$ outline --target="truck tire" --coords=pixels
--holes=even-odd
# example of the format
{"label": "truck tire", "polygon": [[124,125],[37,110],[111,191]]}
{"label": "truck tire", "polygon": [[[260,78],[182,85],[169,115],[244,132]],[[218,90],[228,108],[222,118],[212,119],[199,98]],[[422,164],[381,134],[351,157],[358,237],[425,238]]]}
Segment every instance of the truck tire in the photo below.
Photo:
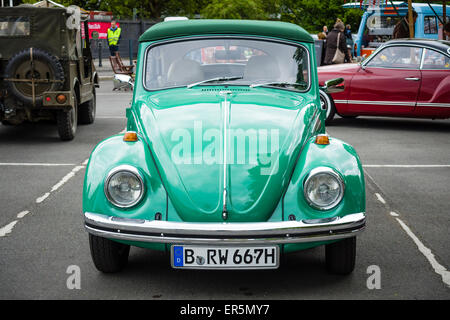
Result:
{"label": "truck tire", "polygon": [[130,246],[113,241],[106,238],[100,237],[90,234],[89,235],[89,241],[91,254],[95,267],[100,271],[106,273],[112,273],[121,271],[126,265],[128,261]]}
{"label": "truck tire", "polygon": [[79,106],[78,115],[78,122],[81,124],[91,124],[93,123],[95,119],[96,109],[96,97],[95,88],[93,88],[93,98],[90,100],[84,103]]}
{"label": "truck tire", "polygon": [[56,116],[58,132],[61,140],[65,141],[69,141],[74,139],[76,133],[77,127],[77,123],[78,105],[76,95],[74,95],[74,105],[69,111],[63,110],[58,110]]}
{"label": "truck tire", "polygon": [[[60,90],[63,86],[65,77],[62,65],[56,57],[41,49],[35,48],[28,48],[17,53],[7,62],[5,69],[5,79],[11,79],[24,80],[33,78],[40,80],[46,79],[51,81],[55,80],[57,82],[39,83],[34,83],[35,98],[34,105],[38,107],[42,106],[43,98],[44,93],[48,91],[55,91]],[[33,86],[31,82],[5,81],[7,89],[13,96],[27,105],[33,105]]]}

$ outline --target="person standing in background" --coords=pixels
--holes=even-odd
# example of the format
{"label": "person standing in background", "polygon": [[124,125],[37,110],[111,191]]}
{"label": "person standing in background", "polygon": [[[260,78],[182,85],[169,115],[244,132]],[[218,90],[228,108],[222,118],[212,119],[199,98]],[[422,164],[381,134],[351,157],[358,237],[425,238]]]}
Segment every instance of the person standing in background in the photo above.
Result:
{"label": "person standing in background", "polygon": [[112,19],[111,23],[111,27],[108,29],[107,34],[107,39],[111,57],[112,56],[115,56],[116,52],[118,52],[121,35],[121,28],[117,26],[116,21]]}
{"label": "person standing in background", "polygon": [[348,48],[350,56],[353,58],[354,57],[353,50],[353,46],[354,44],[352,36],[351,28],[350,24],[347,24],[344,32],[346,39],[347,48]]}
{"label": "person standing in background", "polygon": [[326,46],[326,41],[327,37],[325,33],[323,32],[319,32],[317,36],[318,36],[318,40],[322,40],[323,41],[322,46],[320,61],[320,65],[323,65],[325,56]]}
{"label": "person standing in background", "polygon": [[[345,54],[344,62],[351,62],[351,58],[348,51],[344,33],[345,27],[343,22],[339,18],[332,29],[329,33],[327,37],[326,45],[326,49],[324,61],[324,65],[329,65],[333,64],[333,59],[335,55],[337,48],[343,53]],[[337,42],[339,38],[339,43]]]}
{"label": "person standing in background", "polygon": [[329,32],[327,26],[325,26],[327,25],[323,26],[323,33],[327,36]]}

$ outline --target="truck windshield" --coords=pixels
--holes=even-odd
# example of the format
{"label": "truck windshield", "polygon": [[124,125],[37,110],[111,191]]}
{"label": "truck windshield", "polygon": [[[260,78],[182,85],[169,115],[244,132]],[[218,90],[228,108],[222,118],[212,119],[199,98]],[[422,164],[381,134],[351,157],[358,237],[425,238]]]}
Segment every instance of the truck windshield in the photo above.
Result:
{"label": "truck windshield", "polygon": [[219,84],[240,85],[249,85],[257,83],[289,83],[300,84],[295,86],[283,87],[283,89],[302,91],[309,89],[310,75],[308,49],[304,46],[265,40],[234,38],[203,38],[172,42],[168,42],[153,46],[147,50],[144,77],[144,84],[146,89],[153,90],[184,86],[192,87],[200,85],[215,85]]}
{"label": "truck windshield", "polygon": [[363,35],[362,42],[363,47],[378,47],[382,43],[392,39],[393,31],[396,24],[404,17],[400,17],[397,15],[390,15],[388,16],[384,15],[382,11],[374,11],[371,13],[369,13]]}

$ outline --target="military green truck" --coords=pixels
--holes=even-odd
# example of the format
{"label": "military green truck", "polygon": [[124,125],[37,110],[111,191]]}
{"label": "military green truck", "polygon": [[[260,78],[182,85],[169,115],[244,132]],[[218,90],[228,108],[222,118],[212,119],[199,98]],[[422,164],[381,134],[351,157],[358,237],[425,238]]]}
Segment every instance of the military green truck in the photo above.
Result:
{"label": "military green truck", "polygon": [[77,124],[90,124],[94,122],[96,109],[96,98],[95,89],[99,86],[98,77],[93,62],[89,41],[84,39],[84,34],[88,35],[88,26],[86,17],[77,6],[44,8],[27,5],[21,5],[14,7],[6,7],[0,8],[0,122],[5,125],[16,125],[26,122],[37,122],[43,120],[55,121],[61,140],[72,140],[75,136],[77,129]]}

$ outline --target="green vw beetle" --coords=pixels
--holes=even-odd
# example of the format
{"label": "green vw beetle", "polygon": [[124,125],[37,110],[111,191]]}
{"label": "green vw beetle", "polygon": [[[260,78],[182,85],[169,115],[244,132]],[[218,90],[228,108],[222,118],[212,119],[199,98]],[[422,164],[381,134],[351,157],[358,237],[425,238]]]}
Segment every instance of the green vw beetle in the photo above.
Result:
{"label": "green vw beetle", "polygon": [[319,91],[336,92],[343,89],[343,79],[332,79],[319,89],[313,38],[303,29],[293,24],[269,21],[219,20],[183,20],[163,22],[151,27],[141,36],[132,105],[127,111],[127,131],[100,142],[91,154],[85,177],[83,197],[84,222],[89,235],[91,254],[96,268],[103,272],[115,272],[124,268],[128,260],[130,246],[167,251],[173,268],[216,269],[269,269],[279,267],[281,255],[325,244],[327,271],[344,275],[353,271],[355,263],[356,235],[365,228],[365,189],[363,172],[359,157],[351,145],[326,135],[324,123],[325,110],[321,108]]}

